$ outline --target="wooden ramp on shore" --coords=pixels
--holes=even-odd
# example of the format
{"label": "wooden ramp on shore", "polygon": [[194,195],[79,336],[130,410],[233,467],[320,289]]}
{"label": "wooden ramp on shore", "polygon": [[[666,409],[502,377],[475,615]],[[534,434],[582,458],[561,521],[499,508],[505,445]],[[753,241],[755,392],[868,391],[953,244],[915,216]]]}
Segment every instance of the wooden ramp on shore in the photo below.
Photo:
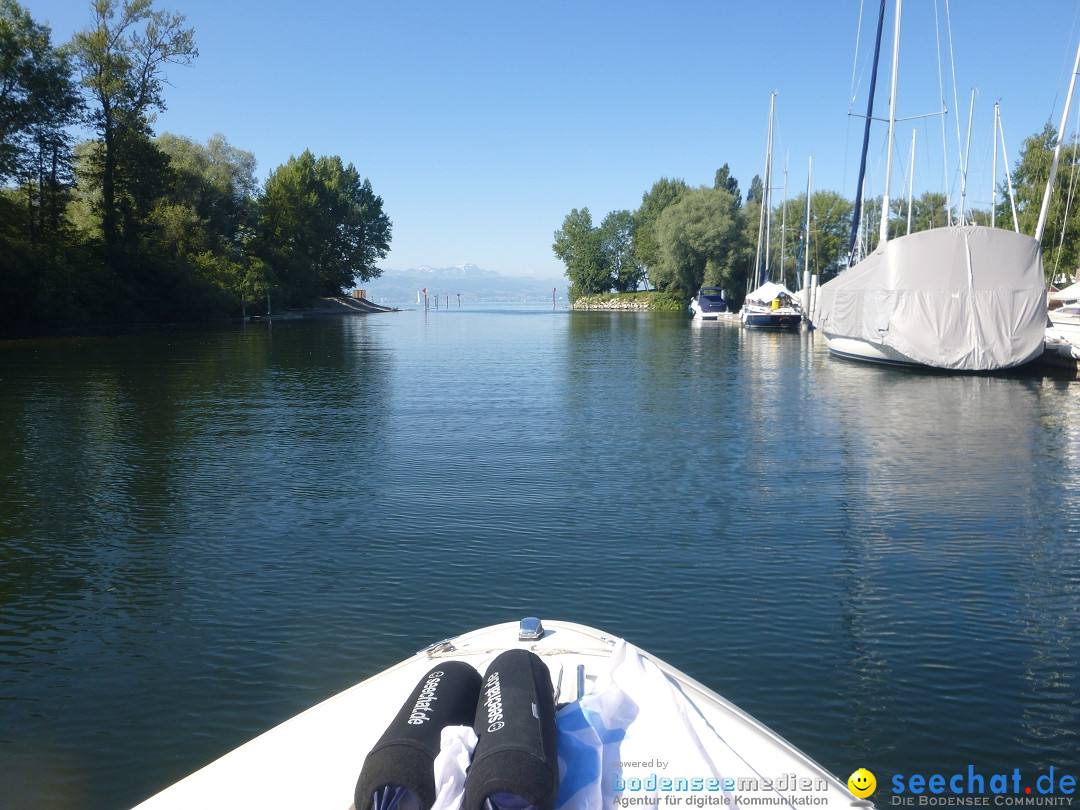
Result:
{"label": "wooden ramp on shore", "polygon": [[359,313],[394,312],[397,308],[377,304],[365,298],[337,296],[321,298],[313,311],[317,314],[322,313],[330,314],[337,313]]}

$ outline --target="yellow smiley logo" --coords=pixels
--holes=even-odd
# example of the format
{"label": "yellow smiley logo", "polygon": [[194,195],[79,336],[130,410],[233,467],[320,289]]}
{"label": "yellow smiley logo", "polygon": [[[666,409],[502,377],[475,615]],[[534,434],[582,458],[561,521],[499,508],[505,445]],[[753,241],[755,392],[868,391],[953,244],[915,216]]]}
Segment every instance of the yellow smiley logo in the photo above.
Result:
{"label": "yellow smiley logo", "polygon": [[848,787],[852,794],[860,798],[865,798],[871,795],[876,789],[876,778],[870,771],[864,768],[860,768],[852,773],[847,782]]}

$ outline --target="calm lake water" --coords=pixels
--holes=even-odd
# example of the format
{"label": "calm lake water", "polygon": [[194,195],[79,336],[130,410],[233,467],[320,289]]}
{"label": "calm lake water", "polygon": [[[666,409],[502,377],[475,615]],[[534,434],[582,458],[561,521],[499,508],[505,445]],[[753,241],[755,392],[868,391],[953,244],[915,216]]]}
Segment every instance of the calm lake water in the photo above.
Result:
{"label": "calm lake water", "polygon": [[860,765],[877,774],[879,807],[888,805],[893,775],[967,773],[1080,774],[1080,384],[1046,377],[971,377],[867,367],[830,358],[816,335],[753,333],[728,323],[695,327],[679,314],[592,313],[492,306],[0,344],[0,808],[125,808],[296,712],[448,635],[528,615],[593,624],[654,652],[742,706],[843,778]]}

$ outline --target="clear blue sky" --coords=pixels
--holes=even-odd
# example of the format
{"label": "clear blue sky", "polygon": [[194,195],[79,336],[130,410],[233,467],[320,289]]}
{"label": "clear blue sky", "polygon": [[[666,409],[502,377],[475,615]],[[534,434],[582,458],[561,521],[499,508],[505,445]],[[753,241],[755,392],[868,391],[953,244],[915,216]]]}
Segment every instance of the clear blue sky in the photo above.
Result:
{"label": "clear blue sky", "polygon": [[[507,274],[562,275],[563,267],[551,254],[552,235],[572,208],[588,207],[597,223],[612,209],[635,209],[654,181],[666,176],[711,186],[716,168],[727,162],[744,191],[764,167],[769,94],[779,90],[774,170],[778,201],[785,162],[790,197],[805,190],[808,157],[814,155],[813,189],[833,189],[853,199],[862,123],[847,113],[864,111],[869,69],[855,58],[861,0],[607,2],[286,0],[156,0],[155,7],[184,13],[201,54],[191,67],[170,67],[167,108],[155,128],[203,141],[216,132],[257,157],[260,178],[306,148],[318,155],[339,155],[370,179],[393,223],[392,251],[381,266],[398,269],[471,263]],[[949,177],[942,166],[941,123],[933,118],[899,125],[894,197],[901,194],[912,128],[918,127],[915,190],[959,191],[957,120],[965,133],[971,89],[978,88],[970,151],[969,200],[985,208],[990,198],[993,103],[1000,101],[1009,159],[1015,164],[1022,139],[1060,118],[1077,43],[1077,0],[951,0],[950,8],[958,104],[954,104],[949,53],[942,54],[950,113],[947,122]],[[898,116],[925,114],[939,108],[933,0],[908,0],[904,13]],[[38,22],[50,22],[56,44],[90,22],[89,2],[81,0],[21,0]],[[871,155],[871,194],[882,193],[884,125]],[[877,114],[886,114],[888,64],[879,77]],[[862,25],[862,53],[874,35],[869,18]],[[892,24],[891,3],[883,50],[889,58]],[[945,1],[937,0],[943,49]],[[874,0],[865,0],[867,18],[877,14]]]}

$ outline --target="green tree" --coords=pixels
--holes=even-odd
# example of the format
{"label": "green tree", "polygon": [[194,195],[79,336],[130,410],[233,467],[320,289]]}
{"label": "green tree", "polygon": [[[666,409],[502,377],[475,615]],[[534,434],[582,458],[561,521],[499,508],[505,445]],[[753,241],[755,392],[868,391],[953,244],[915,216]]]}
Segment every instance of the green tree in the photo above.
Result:
{"label": "green tree", "polygon": [[[871,198],[863,197],[862,208],[859,219],[859,230],[854,245],[854,261],[857,262],[877,249],[880,239],[880,224],[882,196]],[[848,264],[848,258],[846,254],[840,269],[845,268]],[[847,226],[850,245],[851,224]],[[854,203],[849,205],[849,211],[854,212]],[[897,231],[893,230],[890,232],[896,235]]]}
{"label": "green tree", "polygon": [[22,223],[22,235],[38,244],[47,243],[54,247],[63,223],[63,213],[71,180],[71,140],[67,128],[77,120],[82,107],[66,51],[52,47],[50,28],[34,22],[29,13],[14,0],[0,0],[0,185],[15,179],[20,189],[17,195],[8,195],[0,204],[9,209],[2,219],[9,224]]}
{"label": "green tree", "polygon": [[156,140],[157,147],[169,157],[172,172],[169,191],[159,201],[152,218],[158,227],[158,239],[173,253],[184,256],[199,275],[233,296],[241,311],[246,310],[246,303],[274,291],[269,269],[252,248],[256,222],[256,161],[253,153],[233,147],[222,134],[214,134],[204,146],[191,139],[166,133]]}
{"label": "green tree", "polygon": [[615,290],[619,292],[629,292],[637,289],[644,276],[644,272],[636,259],[633,247],[633,216],[629,210],[612,211],[605,217],[600,226],[599,233],[602,253]]}
{"label": "green tree", "polygon": [[[1021,232],[1034,235],[1039,216],[1044,192],[1049,176],[1056,137],[1056,129],[1048,122],[1041,131],[1023,140],[1021,151],[1012,175],[1017,214]],[[1063,210],[1062,203],[1065,198],[1060,194],[1054,193],[1057,211],[1052,208],[1046,232],[1051,233],[1056,220],[1059,227]],[[1006,213],[1007,200],[1002,199],[998,213],[999,218]]]}
{"label": "green tree", "polygon": [[660,263],[660,252],[655,227],[663,211],[688,190],[687,184],[681,179],[660,178],[643,196],[641,205],[633,215],[633,243],[637,262],[649,276],[653,278],[653,271]]}
{"label": "green tree", "polygon": [[847,267],[847,256],[853,204],[836,191],[823,190],[814,192],[811,196],[811,229],[809,243],[811,273],[818,275],[821,283],[835,277],[839,272]]}
{"label": "green tree", "polygon": [[746,199],[746,203],[756,203],[760,205],[764,196],[764,184],[762,179],[758,174],[752,178],[750,186],[747,192]]}
{"label": "green tree", "polygon": [[[757,254],[756,250],[760,230],[763,224],[761,218],[764,194],[764,185],[761,177],[755,174],[746,195],[745,205],[742,206],[742,231],[741,238],[747,249],[741,260],[745,277],[750,283],[754,277]],[[742,294],[745,290],[733,290],[732,294]]]}
{"label": "green tree", "polygon": [[770,242],[771,255],[769,264],[772,280],[794,289],[798,286],[802,268],[797,263],[799,256],[799,248],[805,223],[805,193],[797,197],[783,202],[775,208],[772,214],[772,232]]}
{"label": "green tree", "polygon": [[741,199],[739,187],[737,179],[731,175],[729,165],[726,163],[715,173],[714,184],[714,189],[724,189],[731,193],[736,201],[737,205],[741,205]]}
{"label": "green tree", "polygon": [[565,218],[562,227],[554,233],[553,253],[566,266],[566,274],[571,283],[570,296],[572,301],[587,295],[609,292],[613,286],[612,274],[605,255],[600,229],[594,227],[589,208],[573,209]]}
{"label": "green tree", "polygon": [[71,248],[72,235],[64,215],[71,186],[71,143],[68,127],[78,120],[81,100],[72,76],[70,64],[62,48],[53,48],[49,27],[35,23],[29,13],[13,0],[0,0],[0,332],[28,331],[80,321],[80,309],[75,288],[87,274],[80,274],[68,259],[79,254]]}
{"label": "green tree", "polygon": [[159,202],[159,211],[190,224],[188,228],[163,234],[162,239],[174,249],[186,253],[197,253],[208,250],[221,254],[235,247],[254,229],[256,183],[254,154],[231,146],[223,135],[215,134],[204,146],[189,138],[166,133],[155,140],[158,149],[168,157],[171,173],[166,194]]}
{"label": "green tree", "polygon": [[675,294],[690,295],[704,284],[723,287],[734,295],[742,292],[746,278],[742,263],[745,253],[744,228],[737,199],[726,189],[700,187],[687,191],[676,202],[665,208],[656,225],[656,233],[660,251],[661,261],[654,275],[658,288]]}
{"label": "green tree", "polygon": [[[1042,241],[1043,261],[1049,278],[1053,279],[1062,273],[1073,274],[1080,263],[1080,218],[1076,196],[1076,176],[1080,169],[1080,159],[1077,155],[1077,143],[1074,135],[1064,143],[1049,208]],[[1057,134],[1053,126],[1047,123],[1042,131],[1025,139],[1012,178],[1020,231],[1029,234],[1035,233],[1049,176]],[[1003,226],[1012,221],[1007,199],[1003,199],[997,213],[998,222]]]}
{"label": "green tree", "polygon": [[[926,191],[912,201],[912,232],[917,232],[934,228],[947,227],[952,220],[947,203],[947,198],[945,193]],[[907,232],[907,200],[901,200],[897,218],[900,222],[900,227],[896,230],[899,235]]]}
{"label": "green tree", "polygon": [[102,233],[108,255],[115,261],[131,248],[139,234],[140,216],[148,213],[158,177],[150,177],[148,173],[160,173],[167,163],[149,140],[152,115],[166,108],[162,92],[167,64],[189,64],[198,54],[194,44],[193,29],[183,27],[184,15],[152,10],[152,0],[124,0],[122,7],[117,0],[92,0],[92,25],[74,36],[71,48],[82,75],[82,82],[94,101],[89,118],[101,139],[102,149],[96,155],[94,178],[100,186]]}
{"label": "green tree", "polygon": [[[948,226],[950,222],[955,222],[957,218],[951,217],[945,193],[926,191],[917,198],[911,200],[911,233],[930,229]],[[895,238],[908,234],[908,216],[909,202],[906,196],[899,198],[892,198],[890,205],[889,237]],[[989,212],[968,209],[966,216],[969,222],[988,220]],[[873,225],[879,222],[875,219]]]}
{"label": "green tree", "polygon": [[358,280],[367,281],[381,274],[374,262],[388,255],[392,224],[383,211],[383,200],[373,192],[369,179],[362,179],[353,165],[344,166],[339,156],[315,158],[309,150],[270,173],[259,206],[259,235],[263,256],[281,284],[290,304],[300,305],[320,296],[339,295]]}

